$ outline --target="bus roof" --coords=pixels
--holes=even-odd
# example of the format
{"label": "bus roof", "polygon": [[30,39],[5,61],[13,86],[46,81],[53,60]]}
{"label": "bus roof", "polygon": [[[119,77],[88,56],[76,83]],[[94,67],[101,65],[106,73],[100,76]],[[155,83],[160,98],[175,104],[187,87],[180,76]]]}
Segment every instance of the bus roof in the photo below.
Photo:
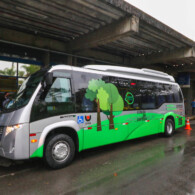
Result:
{"label": "bus roof", "polygon": [[148,69],[142,68],[144,69],[130,68],[126,67],[122,67],[106,65],[87,65],[83,67],[85,68],[95,70],[105,71],[119,73],[124,74],[128,74],[134,76],[143,77],[149,78],[147,77],[154,79],[156,78],[157,79],[163,80],[171,82],[175,82],[175,79],[171,76],[166,73],[159,71]]}
{"label": "bus roof", "polygon": [[166,73],[159,71],[148,69],[142,68],[144,69],[131,68],[125,67],[121,67],[106,65],[87,65],[83,67],[75,67],[67,65],[55,65],[57,66],[53,66],[52,70],[57,69],[62,69],[78,71],[88,72],[108,74],[113,74],[113,76],[116,76],[116,74],[119,76],[126,76],[124,77],[130,76],[130,78],[144,80],[148,80],[156,82],[162,82],[175,83],[175,79],[171,76]]}

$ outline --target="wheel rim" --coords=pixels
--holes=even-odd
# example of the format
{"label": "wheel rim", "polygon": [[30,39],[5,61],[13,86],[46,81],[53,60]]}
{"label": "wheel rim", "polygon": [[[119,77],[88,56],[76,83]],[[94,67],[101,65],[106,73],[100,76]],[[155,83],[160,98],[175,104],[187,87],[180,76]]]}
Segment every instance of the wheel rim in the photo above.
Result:
{"label": "wheel rim", "polygon": [[167,127],[167,133],[170,134],[171,134],[173,130],[173,126],[171,122],[168,122]]}
{"label": "wheel rim", "polygon": [[59,162],[62,162],[66,160],[70,153],[70,149],[69,144],[65,141],[60,141],[58,142],[54,145],[52,149],[52,153],[53,159]]}

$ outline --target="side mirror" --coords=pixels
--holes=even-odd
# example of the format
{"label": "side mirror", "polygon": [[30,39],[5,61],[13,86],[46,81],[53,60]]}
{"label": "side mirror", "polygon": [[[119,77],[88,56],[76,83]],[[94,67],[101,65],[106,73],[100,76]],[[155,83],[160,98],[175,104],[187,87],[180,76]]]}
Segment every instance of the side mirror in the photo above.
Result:
{"label": "side mirror", "polygon": [[46,87],[47,86],[51,86],[53,83],[53,74],[54,73],[51,72],[47,73],[47,74],[45,78]]}

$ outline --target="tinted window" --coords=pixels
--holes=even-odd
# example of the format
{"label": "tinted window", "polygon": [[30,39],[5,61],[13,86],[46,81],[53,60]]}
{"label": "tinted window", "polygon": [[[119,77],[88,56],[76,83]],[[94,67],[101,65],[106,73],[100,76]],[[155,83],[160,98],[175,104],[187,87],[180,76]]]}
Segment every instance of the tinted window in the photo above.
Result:
{"label": "tinted window", "polygon": [[53,84],[47,94],[45,98],[45,102],[50,103],[58,103],[71,102],[72,100],[71,88],[70,79],[62,78],[56,78]]}
{"label": "tinted window", "polygon": [[157,103],[157,107],[159,107],[164,103],[166,103],[166,96],[167,94],[163,84],[158,84],[157,82],[156,86],[157,90],[156,91]]}
{"label": "tinted window", "polygon": [[46,70],[41,70],[33,74],[25,80],[19,89],[15,96],[16,97],[13,97],[9,103],[8,102],[4,108],[4,110],[8,111],[8,110],[12,109],[16,109],[20,107],[22,107],[28,104],[29,101],[38,85],[41,81],[46,73]]}
{"label": "tinted window", "polygon": [[182,98],[179,87],[175,85],[173,85],[172,88],[173,93],[175,102],[178,103],[182,102]]}
{"label": "tinted window", "polygon": [[110,78],[111,82],[112,83],[116,85],[118,89],[119,93],[123,99],[124,103],[124,110],[139,110],[140,108],[140,91],[136,80],[127,79],[119,78]]}
{"label": "tinted window", "polygon": [[96,87],[96,85],[100,85],[102,81],[103,82],[107,83],[109,80],[107,76],[100,75],[91,73],[79,72],[74,72],[73,77],[74,75],[74,82],[76,98],[76,112],[96,112],[97,110],[97,99],[96,94],[97,96],[97,91],[98,87]]}
{"label": "tinted window", "polygon": [[156,93],[157,89],[155,83],[150,82],[140,81],[139,83],[140,87],[141,97],[141,108],[144,109],[155,109],[156,107]]}
{"label": "tinted window", "polygon": [[169,103],[173,103],[174,101],[174,96],[172,95],[174,95],[172,90],[172,86],[170,85],[164,85],[164,87],[166,91],[166,102]]}

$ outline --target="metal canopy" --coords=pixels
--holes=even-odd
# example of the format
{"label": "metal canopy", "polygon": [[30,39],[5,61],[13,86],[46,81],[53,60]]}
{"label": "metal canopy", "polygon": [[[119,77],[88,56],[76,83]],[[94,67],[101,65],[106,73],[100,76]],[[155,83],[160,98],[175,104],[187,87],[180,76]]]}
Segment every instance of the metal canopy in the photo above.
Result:
{"label": "metal canopy", "polygon": [[[192,67],[195,63],[195,54],[194,50],[195,42],[186,37],[141,11],[133,6],[122,0],[14,0],[0,0],[0,43],[5,44],[13,44],[22,47],[26,47],[38,50],[63,53],[97,59],[117,64],[121,64],[134,66],[144,64],[162,64],[180,66],[178,65]],[[7,50],[1,47],[0,52],[3,55]],[[34,57],[36,57],[36,51]]]}

